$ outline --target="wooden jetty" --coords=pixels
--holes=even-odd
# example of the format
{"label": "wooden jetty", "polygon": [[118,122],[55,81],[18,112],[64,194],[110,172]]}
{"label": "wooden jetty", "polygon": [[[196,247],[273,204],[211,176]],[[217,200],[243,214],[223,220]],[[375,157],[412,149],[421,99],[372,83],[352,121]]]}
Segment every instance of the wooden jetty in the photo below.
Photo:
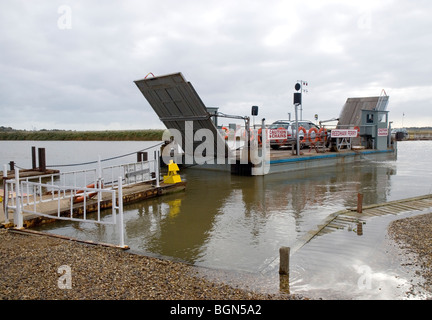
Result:
{"label": "wooden jetty", "polygon": [[[36,177],[46,175],[55,174],[60,172],[59,170],[49,169],[40,170],[38,169],[21,169],[20,172],[20,178]],[[3,171],[0,171],[1,176],[3,180],[5,180],[14,179],[15,175],[15,171],[8,170],[4,176]]]}
{"label": "wooden jetty", "polygon": [[[152,198],[172,193],[184,191],[186,187],[186,182],[181,182],[173,184],[168,184],[161,182],[158,187],[150,183],[140,183],[123,187],[123,203],[124,205]],[[53,215],[53,218],[32,214],[24,214],[24,220],[23,224],[24,228],[27,228],[42,224],[56,221],[55,217],[58,213],[58,208],[60,205],[60,216],[71,216],[70,199],[62,199],[59,204],[58,200],[54,200],[37,204],[37,211],[42,213],[45,215]],[[13,217],[11,217],[9,223],[5,224],[5,218],[3,205],[0,205],[0,228],[9,228],[14,226]],[[98,211],[97,199],[91,199],[86,202],[86,214]],[[84,212],[84,208],[83,203],[77,203],[73,205],[72,214],[75,217],[82,216]],[[113,204],[111,196],[102,199],[100,203],[100,209],[111,209]],[[50,195],[46,195],[46,197],[50,197]]]}

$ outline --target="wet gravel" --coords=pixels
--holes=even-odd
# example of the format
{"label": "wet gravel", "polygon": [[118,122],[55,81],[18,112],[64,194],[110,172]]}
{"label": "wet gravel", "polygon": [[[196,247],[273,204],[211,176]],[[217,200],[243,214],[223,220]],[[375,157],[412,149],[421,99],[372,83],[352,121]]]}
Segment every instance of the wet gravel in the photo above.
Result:
{"label": "wet gravel", "polygon": [[388,228],[388,233],[391,239],[393,239],[401,250],[401,265],[412,269],[424,280],[420,283],[415,283],[411,293],[414,295],[418,292],[422,291],[431,294],[432,292],[432,213],[426,214],[398,220],[392,222]]}
{"label": "wet gravel", "polygon": [[[10,230],[0,229],[0,299],[21,300],[63,300],[67,299],[80,300],[224,300],[290,300],[303,298],[287,294],[264,294],[230,286],[226,284],[211,281],[201,276],[195,267],[186,264],[133,254],[121,249],[80,243],[46,236],[16,233]],[[62,266],[70,267],[70,275],[64,271],[58,270]],[[66,288],[71,285],[70,289]]]}

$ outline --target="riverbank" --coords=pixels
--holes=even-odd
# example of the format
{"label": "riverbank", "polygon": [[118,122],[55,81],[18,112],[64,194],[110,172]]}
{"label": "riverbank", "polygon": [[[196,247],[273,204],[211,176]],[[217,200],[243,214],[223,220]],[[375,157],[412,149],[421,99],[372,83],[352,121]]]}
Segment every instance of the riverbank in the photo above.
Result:
{"label": "riverbank", "polygon": [[[196,267],[182,263],[133,254],[116,248],[85,244],[46,236],[16,233],[10,230],[0,229],[0,271],[2,275],[0,279],[0,300],[147,300],[305,300],[305,297],[287,294],[266,294],[242,288],[229,286],[221,281],[211,281],[202,276]],[[388,236],[394,240],[401,250],[400,263],[408,268],[411,266],[421,270],[421,276],[425,279],[423,283],[414,283],[410,294],[413,299],[418,291],[432,292],[432,240],[430,236],[432,232],[432,213],[394,221],[388,226]],[[71,289],[59,289],[60,274],[58,272],[60,266],[69,266],[71,271]]]}
{"label": "riverbank", "polygon": [[425,282],[414,284],[420,288],[413,287],[412,293],[415,297],[415,291],[424,291],[432,293],[432,213],[426,214],[394,221],[389,225],[388,232],[390,238],[394,240],[401,250],[401,265],[408,267],[415,267]]}
{"label": "riverbank", "polygon": [[[6,229],[0,229],[0,300],[187,300],[296,300],[304,298],[286,294],[277,294],[269,295],[237,288],[221,283],[209,281],[201,276],[196,268],[187,264],[159,259],[130,253],[117,248],[106,247],[98,245],[90,245],[46,236],[17,233]],[[60,266],[69,266],[71,271],[71,289],[65,289],[59,288],[59,280],[64,287],[67,282],[61,282],[61,275],[58,271]]]}
{"label": "riverbank", "polygon": [[[161,141],[164,130],[162,129],[130,130],[116,130],[94,131],[83,131],[61,130],[41,130],[37,131],[17,130],[10,128],[0,127],[0,140],[21,140],[44,141]],[[432,128],[426,127],[428,128],[406,128],[407,132],[406,140],[432,140]]]}
{"label": "riverbank", "polygon": [[82,131],[50,130],[30,131],[20,130],[0,131],[0,140],[21,140],[44,141],[161,141],[164,130],[160,129],[149,129],[145,130],[118,130],[96,131]]}

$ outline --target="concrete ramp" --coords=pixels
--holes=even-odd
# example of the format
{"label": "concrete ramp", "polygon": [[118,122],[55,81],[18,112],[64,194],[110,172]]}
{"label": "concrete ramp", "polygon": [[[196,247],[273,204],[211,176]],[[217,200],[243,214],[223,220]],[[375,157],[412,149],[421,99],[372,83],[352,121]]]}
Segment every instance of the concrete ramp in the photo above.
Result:
{"label": "concrete ramp", "polygon": [[176,129],[180,131],[182,135],[182,142],[176,141],[181,145],[184,152],[190,155],[195,152],[196,148],[205,140],[194,141],[195,133],[201,129],[208,129],[200,132],[211,132],[213,137],[213,150],[206,150],[206,157],[227,157],[228,153],[228,147],[225,141],[212,121],[210,115],[201,99],[190,82],[187,82],[181,73],[177,73],[160,76],[134,81],[137,86],[161,120],[168,129]]}

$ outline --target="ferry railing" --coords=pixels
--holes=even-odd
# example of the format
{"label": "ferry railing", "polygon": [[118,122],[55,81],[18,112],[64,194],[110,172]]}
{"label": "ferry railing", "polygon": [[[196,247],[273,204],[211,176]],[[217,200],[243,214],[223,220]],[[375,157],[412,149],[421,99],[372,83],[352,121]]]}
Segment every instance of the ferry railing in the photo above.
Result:
{"label": "ferry railing", "polygon": [[[23,229],[23,213],[32,214],[52,219],[103,224],[116,225],[118,219],[120,236],[120,247],[125,248],[124,239],[123,212],[123,181],[122,177],[118,177],[118,181],[116,189],[112,188],[111,189],[103,188],[98,185],[92,188],[87,187],[67,186],[62,186],[46,183],[33,182],[19,179],[19,169],[15,169],[15,178],[7,180],[5,186],[5,195],[13,194],[14,196],[6,197],[5,223],[9,223],[9,213],[13,210],[14,218],[14,223],[18,229]],[[102,209],[102,201],[111,201],[111,219],[102,218],[101,213]],[[97,198],[92,203],[96,205],[97,209],[93,211],[97,212],[96,218],[88,217],[87,206],[90,201],[90,196]],[[51,189],[51,197],[44,197],[37,192],[42,188]],[[82,213],[74,216],[75,209],[82,208]],[[52,204],[47,208],[42,205],[48,201]],[[77,197],[81,197],[79,204],[76,203]],[[21,192],[26,189],[26,193]]]}
{"label": "ferry railing", "polygon": [[[84,188],[92,188],[97,187],[106,189],[113,188],[117,188],[121,179],[124,186],[155,181],[159,183],[159,164],[158,159],[153,160],[116,165],[101,168],[99,161],[96,168],[49,174],[37,176],[19,178],[22,181],[35,183],[38,187],[30,191],[26,189],[28,183],[23,191],[27,195],[33,192],[39,197],[41,202],[45,202],[55,200],[55,193],[60,185],[65,194],[69,189],[64,186],[69,186],[70,190],[81,190]],[[5,199],[7,194],[13,203],[14,202],[13,191],[13,185],[9,184],[9,190],[5,194]],[[48,197],[49,193],[52,197]]]}

